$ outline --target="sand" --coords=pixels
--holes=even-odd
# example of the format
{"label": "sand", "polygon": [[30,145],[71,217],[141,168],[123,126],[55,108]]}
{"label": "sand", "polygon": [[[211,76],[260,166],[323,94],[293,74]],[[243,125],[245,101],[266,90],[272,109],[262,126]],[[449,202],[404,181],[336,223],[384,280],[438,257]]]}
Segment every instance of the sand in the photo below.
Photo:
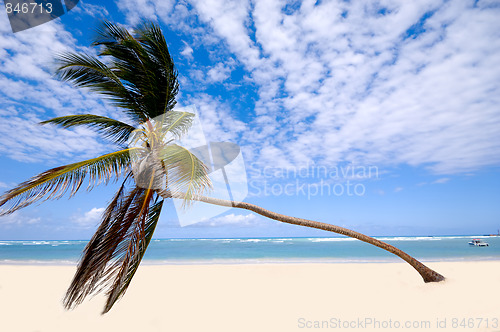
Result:
{"label": "sand", "polygon": [[71,311],[65,311],[60,302],[76,268],[72,266],[20,265],[0,265],[0,331],[10,332],[107,331],[299,331],[351,331],[394,330],[433,331],[500,331],[500,261],[482,262],[438,262],[427,264],[447,277],[446,282],[425,284],[411,267],[405,263],[361,264],[245,264],[223,265],[142,265],[124,298],[106,315],[100,315],[105,298],[100,294]]}

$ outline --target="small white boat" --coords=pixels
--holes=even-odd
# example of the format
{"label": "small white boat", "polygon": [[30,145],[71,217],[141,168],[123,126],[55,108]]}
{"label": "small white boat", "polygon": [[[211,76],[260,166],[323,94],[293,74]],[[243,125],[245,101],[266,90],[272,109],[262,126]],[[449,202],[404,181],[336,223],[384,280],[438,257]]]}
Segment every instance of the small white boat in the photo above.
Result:
{"label": "small white boat", "polygon": [[483,241],[480,239],[472,239],[471,243],[470,241],[469,244],[470,245],[474,246],[478,246],[482,247],[485,246],[489,246],[489,244],[485,242],[481,242]]}

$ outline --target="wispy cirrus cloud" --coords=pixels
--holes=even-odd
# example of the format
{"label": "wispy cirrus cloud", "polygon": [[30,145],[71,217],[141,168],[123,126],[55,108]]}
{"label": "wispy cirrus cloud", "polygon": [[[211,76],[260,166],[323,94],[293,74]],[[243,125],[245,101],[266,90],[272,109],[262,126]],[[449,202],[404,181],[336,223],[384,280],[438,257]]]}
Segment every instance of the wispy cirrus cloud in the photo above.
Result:
{"label": "wispy cirrus cloud", "polygon": [[185,42],[184,41],[184,46],[185,46],[183,50],[182,50],[180,54],[189,60],[193,60],[193,53],[194,51],[192,47]]}
{"label": "wispy cirrus cloud", "polygon": [[93,17],[105,18],[109,16],[109,12],[108,11],[105,7],[98,5],[90,4],[81,0],[79,0],[78,5],[73,8],[72,11],[79,14],[83,13]]}
{"label": "wispy cirrus cloud", "polygon": [[93,51],[78,46],[73,38],[60,23],[53,21],[37,27],[14,34],[11,31],[7,20],[0,20],[0,56],[0,71],[0,115],[2,119],[0,123],[0,152],[4,155],[16,160],[26,162],[54,161],[69,160],[76,155],[80,157],[92,157],[109,149],[107,145],[99,140],[94,132],[81,128],[74,130],[65,130],[50,126],[39,126],[39,122],[57,116],[72,114],[92,113],[102,115],[109,115],[116,112],[95,95],[56,80],[54,76],[55,65],[54,60],[56,54],[69,51]]}
{"label": "wispy cirrus cloud", "polygon": [[442,184],[446,183],[450,181],[450,178],[444,177],[446,178],[440,178],[432,182],[432,184]]}
{"label": "wispy cirrus cloud", "polygon": [[226,215],[210,219],[209,221],[200,224],[200,226],[206,225],[207,226],[247,226],[254,226],[259,223],[260,219],[259,217],[253,214],[248,214],[244,215],[238,214],[226,214]]}
{"label": "wispy cirrus cloud", "polygon": [[0,226],[7,227],[7,228],[23,226],[32,225],[40,223],[41,219],[40,217],[35,217],[29,216],[26,214],[22,212],[17,211],[9,215],[0,217]]}
{"label": "wispy cirrus cloud", "polygon": [[[126,13],[129,23],[136,23],[142,18],[156,18],[181,32],[192,35],[182,54],[193,62],[192,71],[182,78],[188,89],[212,84],[229,83],[220,87],[234,89],[234,85],[253,85],[258,93],[250,112],[255,116],[243,123],[231,104],[210,92],[196,97],[191,90],[187,101],[199,101],[213,119],[223,109],[224,119],[211,132],[213,136],[237,139],[251,159],[263,165],[276,162],[277,154],[282,165],[300,165],[312,162],[333,165],[345,161],[357,164],[396,165],[403,164],[427,168],[438,174],[465,172],[500,164],[500,39],[499,6],[487,1],[382,1],[375,3],[347,2],[303,2],[289,5],[276,1],[243,1],[236,4],[222,0],[174,2],[152,0],[138,6],[134,0],[118,0],[118,7]],[[72,88],[53,79],[53,64],[48,61],[56,52],[80,48],[61,24],[54,22],[13,35],[6,20],[0,22],[0,94],[1,112],[8,123],[0,131],[2,152],[17,160],[34,161],[69,155],[72,149],[81,155],[84,149],[76,136],[82,136],[95,155],[107,148],[89,132],[69,132],[35,126],[34,122],[55,115],[87,112],[117,115],[97,97]],[[193,43],[210,51],[212,65],[198,64],[192,57]],[[237,67],[244,72],[236,83],[230,73]],[[63,138],[64,143],[50,144],[50,136]],[[233,128],[222,123],[232,123]]]}
{"label": "wispy cirrus cloud", "polygon": [[499,6],[487,1],[436,1],[322,2],[318,4],[308,1],[295,4],[264,0],[232,2],[222,0],[192,1],[177,5],[164,5],[160,11],[160,1],[148,1],[151,11],[131,12],[131,0],[118,0],[131,22],[142,16],[156,17],[172,27],[172,13],[182,12],[185,24],[178,27],[180,32],[189,24],[197,40],[213,51],[215,40],[219,40],[219,59],[234,57],[259,92],[253,112],[258,116],[247,127],[246,148],[253,151],[256,161],[266,164],[276,161],[276,155],[267,151],[278,151],[284,164],[301,164],[314,161],[332,165],[345,160],[359,164],[396,165],[403,164],[426,168],[435,173],[449,174],[500,165],[500,39]]}
{"label": "wispy cirrus cloud", "polygon": [[209,141],[238,141],[243,133],[249,130],[246,124],[242,121],[238,120],[232,110],[230,105],[220,100],[220,98],[212,96],[206,93],[200,93],[185,100],[187,103],[196,106],[201,118],[204,133]]}

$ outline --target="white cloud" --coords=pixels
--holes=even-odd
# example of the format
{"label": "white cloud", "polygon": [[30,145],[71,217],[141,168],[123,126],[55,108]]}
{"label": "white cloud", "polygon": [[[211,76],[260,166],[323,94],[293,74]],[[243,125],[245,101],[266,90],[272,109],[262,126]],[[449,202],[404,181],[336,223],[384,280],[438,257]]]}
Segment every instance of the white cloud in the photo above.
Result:
{"label": "white cloud", "polygon": [[187,43],[183,41],[183,42],[185,46],[183,50],[179,53],[189,60],[192,60],[193,58],[193,52],[194,52],[192,47],[190,47]]}
{"label": "white cloud", "polygon": [[259,221],[259,217],[253,214],[241,215],[232,214],[228,214],[223,216],[210,219],[209,221],[204,223],[210,226],[218,226],[231,225],[248,226],[253,225]]}
{"label": "white cloud", "polygon": [[[206,47],[214,64],[208,67],[193,64],[189,77],[181,77],[182,81],[197,80],[202,83],[226,83],[234,66],[242,66],[246,71],[241,83],[255,84],[258,94],[249,124],[241,122],[228,103],[207,94],[188,98],[214,121],[209,134],[219,139],[238,139],[253,160],[265,165],[276,163],[276,154],[283,165],[302,165],[311,162],[333,165],[345,161],[363,165],[374,164],[380,166],[405,164],[417,167],[425,167],[438,174],[463,173],[500,163],[500,33],[499,8],[490,1],[407,1],[385,0],[373,2],[304,1],[290,7],[279,1],[263,0],[233,2],[221,0],[175,2],[155,0],[118,0],[118,7],[126,13],[128,23],[137,23],[141,18],[158,19],[173,28],[191,35],[197,47]],[[12,35],[7,22],[0,22],[0,103],[15,110],[11,120],[21,122],[40,117],[43,111],[31,106],[37,105],[61,115],[69,112],[100,109],[105,113],[110,112],[98,98],[68,87],[50,78],[50,66],[46,61],[54,51],[75,48],[74,39],[55,22],[34,29]],[[43,143],[23,141],[23,136],[3,130],[0,137],[13,135],[11,140],[0,141],[4,147],[19,141],[31,148],[8,154],[20,160],[44,158],[34,152]],[[65,155],[72,147],[78,151],[79,141],[55,146],[51,155]],[[106,148],[88,134],[87,139],[97,152]],[[186,43],[181,55],[189,59],[193,49]],[[20,114],[23,106],[35,114],[32,118]]]}
{"label": "white cloud", "polygon": [[403,190],[403,187],[396,187],[394,190],[394,192],[399,192]]}
{"label": "white cloud", "polygon": [[204,133],[208,141],[237,141],[241,133],[247,130],[245,123],[236,119],[236,114],[233,113],[230,106],[220,101],[219,99],[203,93],[204,94],[199,94],[195,97],[192,97],[187,100],[188,104],[194,105],[197,109],[201,119]]}
{"label": "white cloud", "polygon": [[449,178],[440,178],[432,182],[434,184],[442,184],[446,183],[451,179]]}
{"label": "white cloud", "polygon": [[31,225],[39,223],[41,219],[40,217],[31,217],[21,212],[17,211],[13,213],[5,216],[0,217],[0,225],[9,227],[14,226],[20,226]]}
{"label": "white cloud", "polygon": [[93,157],[108,150],[108,146],[99,140],[94,132],[82,128],[75,130],[65,130],[50,126],[38,126],[39,122],[57,116],[82,113],[92,113],[120,118],[115,110],[103,103],[98,96],[87,91],[75,88],[54,79],[54,58],[57,53],[82,49],[89,52],[93,51],[77,46],[73,38],[59,22],[53,21],[34,28],[13,34],[7,21],[1,20],[0,25],[0,54],[9,54],[0,58],[0,130],[0,153],[19,161],[28,162],[72,160],[76,154],[81,158]]}
{"label": "white cloud", "polygon": [[76,6],[71,10],[78,13],[84,13],[93,17],[105,18],[109,16],[109,13],[105,7],[97,5],[89,4],[81,0],[78,2],[78,6]]}
{"label": "white cloud", "polygon": [[33,162],[46,161],[52,159],[56,160],[64,159],[68,159],[75,154],[79,154],[79,158],[89,158],[105,151],[103,144],[97,141],[95,133],[87,129],[82,128],[70,131],[49,126],[41,126],[36,124],[43,120],[33,113],[26,113],[19,116],[5,116],[0,124],[0,153],[9,157],[15,160],[26,162]]}
{"label": "white cloud", "polygon": [[[500,34],[499,7],[483,1],[436,1],[322,2],[306,1],[286,10],[283,2],[267,0],[244,1],[237,4],[223,0],[200,1],[192,0],[193,10],[182,12],[189,17],[195,15],[212,50],[214,38],[218,38],[222,49],[227,46],[231,55],[247,69],[252,81],[257,84],[259,95],[254,111],[258,116],[247,128],[244,136],[256,153],[253,158],[263,164],[273,163],[277,158],[265,151],[279,151],[284,163],[303,164],[312,161],[333,165],[341,161],[350,161],[357,164],[397,165],[402,164],[425,167],[436,173],[449,174],[500,164]],[[200,26],[192,23],[193,31],[200,35]],[[157,6],[160,1],[150,1],[151,6]],[[138,15],[129,10],[127,14],[131,17]]]}
{"label": "white cloud", "polygon": [[218,64],[214,66],[208,71],[207,76],[209,81],[212,82],[221,82],[227,79],[230,75],[231,69],[227,66],[226,66],[222,63],[218,63]]}
{"label": "white cloud", "polygon": [[80,226],[88,228],[88,227],[92,227],[96,225],[100,220],[102,215],[105,210],[105,208],[92,208],[92,209],[86,212],[82,215],[74,216],[72,218],[73,222],[74,222]]}
{"label": "white cloud", "polygon": [[[217,63],[212,66],[196,65],[193,61],[188,72],[188,77],[180,75],[179,80],[183,87],[196,92],[204,91],[211,86],[218,84],[224,84],[227,89],[233,88],[234,84],[228,82],[231,76],[231,73],[234,67],[235,61],[231,58],[226,61]],[[182,50],[181,54],[185,52]]]}
{"label": "white cloud", "polygon": [[240,60],[248,69],[252,70],[260,64],[260,53],[258,48],[254,43],[249,35],[247,28],[250,17],[249,11],[251,7],[249,1],[242,1],[236,2],[228,0],[195,0],[190,2],[195,7],[198,14],[198,18],[202,21],[209,24],[217,36],[221,37],[228,45],[231,50],[238,56]]}

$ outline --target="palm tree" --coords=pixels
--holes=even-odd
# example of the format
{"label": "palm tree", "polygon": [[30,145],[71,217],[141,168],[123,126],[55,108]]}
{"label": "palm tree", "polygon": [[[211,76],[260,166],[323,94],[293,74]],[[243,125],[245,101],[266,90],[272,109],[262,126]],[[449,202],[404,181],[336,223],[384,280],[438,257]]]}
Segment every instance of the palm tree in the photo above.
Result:
{"label": "palm tree", "polygon": [[248,203],[218,199],[203,195],[212,188],[206,166],[191,152],[176,144],[175,140],[187,132],[193,119],[193,113],[173,111],[178,90],[177,74],[164,37],[158,25],[149,22],[138,26],[133,33],[118,25],[104,21],[97,30],[97,36],[92,45],[100,50],[97,57],[79,53],[65,53],[58,56],[57,77],[78,87],[87,88],[100,94],[123,112],[127,118],[126,122],[90,114],[62,116],[41,123],[53,124],[68,128],[79,126],[90,127],[121,148],[116,151],[91,159],[51,169],[36,176],[8,191],[0,199],[1,215],[6,215],[41,200],[56,199],[69,192],[70,197],[79,190],[85,179],[88,179],[88,191],[98,184],[120,179],[122,183],[103,214],[101,224],[85,249],[72,282],[64,298],[64,306],[69,309],[81,303],[89,295],[106,289],[107,299],[103,313],[108,312],[119,298],[124,295],[138,267],[152,237],[160,215],[163,203],[167,199],[182,199],[187,207],[193,200],[213,204],[250,210],[266,217],[287,223],[320,229],[352,237],[379,247],[399,256],[413,266],[421,275],[426,283],[444,280],[443,276],[427,267],[401,250],[381,241],[348,229],[324,223],[282,215]]}

